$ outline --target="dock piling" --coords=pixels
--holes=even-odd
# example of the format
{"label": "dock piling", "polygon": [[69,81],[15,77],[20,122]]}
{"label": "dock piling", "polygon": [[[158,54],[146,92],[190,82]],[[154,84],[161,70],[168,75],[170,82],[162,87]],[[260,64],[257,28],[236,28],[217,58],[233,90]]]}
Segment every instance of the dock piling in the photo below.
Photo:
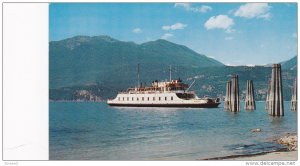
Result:
{"label": "dock piling", "polygon": [[269,98],[270,91],[271,81],[269,80],[268,84],[268,88],[266,96],[266,111],[269,112],[270,101]]}
{"label": "dock piling", "polygon": [[224,104],[224,109],[226,110],[230,110],[230,106],[231,100],[230,102],[231,96],[230,97],[231,93],[231,81],[227,81],[226,88],[226,94]]}
{"label": "dock piling", "polygon": [[291,102],[291,111],[297,111],[297,78],[295,78],[293,85],[292,95]]}
{"label": "dock piling", "polygon": [[245,110],[255,110],[256,108],[254,97],[254,93],[253,82],[252,80],[247,80],[246,92],[245,101]]}
{"label": "dock piling", "polygon": [[284,116],[283,98],[282,89],[282,83],[281,68],[281,64],[273,64],[272,67],[272,72],[270,84],[270,91],[268,95],[268,101],[265,102],[269,103],[267,105],[269,115],[274,116]]}
{"label": "dock piling", "polygon": [[239,86],[238,75],[234,74],[233,76],[232,74],[231,82],[231,86],[230,103],[230,111],[233,112],[240,112],[240,108],[239,93]]}
{"label": "dock piling", "polygon": [[226,88],[226,93],[224,103],[224,109],[233,112],[239,112],[240,110],[239,92],[239,88],[238,75],[233,74],[231,80],[229,81],[227,81]]}

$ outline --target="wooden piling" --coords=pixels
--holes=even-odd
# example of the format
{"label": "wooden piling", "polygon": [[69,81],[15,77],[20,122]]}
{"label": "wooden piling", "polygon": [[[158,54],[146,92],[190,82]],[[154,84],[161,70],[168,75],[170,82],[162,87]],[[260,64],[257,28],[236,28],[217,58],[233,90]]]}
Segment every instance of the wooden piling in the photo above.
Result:
{"label": "wooden piling", "polygon": [[230,111],[233,112],[239,112],[240,110],[239,92],[239,86],[238,75],[233,75],[231,81],[231,86],[230,107]]}
{"label": "wooden piling", "polygon": [[226,94],[224,102],[224,109],[226,110],[230,110],[230,103],[231,95],[230,97],[231,93],[231,81],[227,81],[226,88]]}
{"label": "wooden piling", "polygon": [[270,103],[269,97],[270,91],[271,81],[269,80],[268,84],[268,88],[266,98],[266,111],[269,112],[270,111],[269,107]]}
{"label": "wooden piling", "polygon": [[293,86],[292,94],[291,103],[291,111],[297,111],[297,78],[295,78]]}
{"label": "wooden piling", "polygon": [[281,68],[281,64],[273,64],[272,67],[272,73],[270,86],[269,100],[268,110],[269,115],[274,116],[284,116],[283,98],[282,89],[282,83]]}
{"label": "wooden piling", "polygon": [[246,92],[245,103],[245,110],[255,110],[256,108],[254,97],[253,81],[251,80],[247,80]]}

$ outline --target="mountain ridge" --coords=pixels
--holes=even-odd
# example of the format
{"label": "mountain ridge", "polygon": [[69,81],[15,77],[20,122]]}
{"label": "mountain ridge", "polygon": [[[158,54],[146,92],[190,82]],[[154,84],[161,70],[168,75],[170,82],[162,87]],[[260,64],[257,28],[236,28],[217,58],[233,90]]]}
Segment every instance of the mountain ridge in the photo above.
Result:
{"label": "mountain ridge", "polygon": [[[164,80],[169,79],[169,65],[172,65],[172,78],[176,78],[180,77],[184,82],[189,83],[196,79],[195,85],[190,89],[196,91],[200,97],[206,95],[223,98],[225,87],[227,81],[230,80],[232,74],[239,74],[241,93],[244,93],[246,80],[253,80],[255,89],[255,98],[259,100],[264,100],[267,89],[267,84],[271,74],[271,66],[227,66],[213,59],[197,53],[188,47],[160,39],[140,44],[132,42],[120,41],[104,35],[105,36],[78,36],[58,41],[53,41],[49,42],[49,86],[50,100],[88,100],[93,99],[98,100],[102,100],[113,97],[120,91],[125,90],[129,87],[137,86],[137,64],[140,64],[140,83],[148,84],[155,80]],[[297,68],[291,69],[288,64],[297,65],[297,58],[293,58],[289,60],[282,62],[282,70],[284,94],[285,99],[289,99],[292,85],[294,79],[297,75]],[[84,93],[84,97],[79,95]],[[240,94],[242,99],[244,94]]]}
{"label": "mountain ridge", "polygon": [[195,68],[208,67],[222,67],[225,65],[216,60],[207,57],[192,50],[185,46],[177,44],[161,39],[140,44],[138,44],[131,42],[120,41],[105,35],[91,37],[87,36],[78,36],[58,41],[53,41],[49,42],[50,83],[50,87],[62,87],[96,81],[100,77],[107,77],[107,72],[112,72],[118,70],[122,66],[125,68],[123,72],[130,73],[129,76],[137,71],[128,68],[135,68],[139,63],[146,67],[149,72],[156,70],[156,68],[168,67],[170,65]]}
{"label": "mountain ridge", "polygon": [[279,64],[281,64],[283,69],[290,70],[297,70],[297,55],[288,60],[284,61]]}

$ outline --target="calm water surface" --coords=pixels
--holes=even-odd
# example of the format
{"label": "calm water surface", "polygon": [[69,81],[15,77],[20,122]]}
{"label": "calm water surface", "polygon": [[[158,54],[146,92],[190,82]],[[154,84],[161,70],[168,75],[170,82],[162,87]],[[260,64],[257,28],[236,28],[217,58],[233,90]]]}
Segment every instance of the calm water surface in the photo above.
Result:
{"label": "calm water surface", "polygon": [[[111,107],[103,102],[96,103],[90,102],[50,102],[50,159],[53,160],[192,160],[215,157],[243,154],[250,154],[268,151],[272,151],[283,147],[269,141],[271,137],[280,136],[287,132],[297,133],[297,112],[292,112],[289,110],[290,102],[284,102],[285,112],[285,117],[270,117],[265,110],[265,102],[257,102],[257,110],[253,111],[246,111],[242,109],[240,113],[235,114],[224,110],[222,105],[217,108],[208,109],[190,108],[139,108]],[[263,132],[253,133],[250,130],[254,128],[261,128]],[[241,109],[245,105],[241,102]]]}

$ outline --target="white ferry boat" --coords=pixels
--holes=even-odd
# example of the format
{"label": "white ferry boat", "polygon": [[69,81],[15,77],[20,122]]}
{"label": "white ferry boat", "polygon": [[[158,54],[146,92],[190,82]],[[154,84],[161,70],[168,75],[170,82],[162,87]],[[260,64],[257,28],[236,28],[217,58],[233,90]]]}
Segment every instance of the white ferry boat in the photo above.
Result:
{"label": "white ferry boat", "polygon": [[[112,99],[108,99],[107,103],[111,106],[118,106],[139,107],[185,107],[208,108],[214,108],[219,106],[220,102],[218,98],[210,98],[206,97],[204,98],[200,98],[196,95],[194,91],[189,91],[190,87],[186,84],[182,83],[182,80],[179,79],[173,80],[170,79],[170,81],[162,81],[164,82],[153,81],[151,86],[145,87],[140,86],[135,88],[128,88],[126,92],[119,92],[116,97],[117,98]],[[171,79],[171,73],[170,76]]]}

